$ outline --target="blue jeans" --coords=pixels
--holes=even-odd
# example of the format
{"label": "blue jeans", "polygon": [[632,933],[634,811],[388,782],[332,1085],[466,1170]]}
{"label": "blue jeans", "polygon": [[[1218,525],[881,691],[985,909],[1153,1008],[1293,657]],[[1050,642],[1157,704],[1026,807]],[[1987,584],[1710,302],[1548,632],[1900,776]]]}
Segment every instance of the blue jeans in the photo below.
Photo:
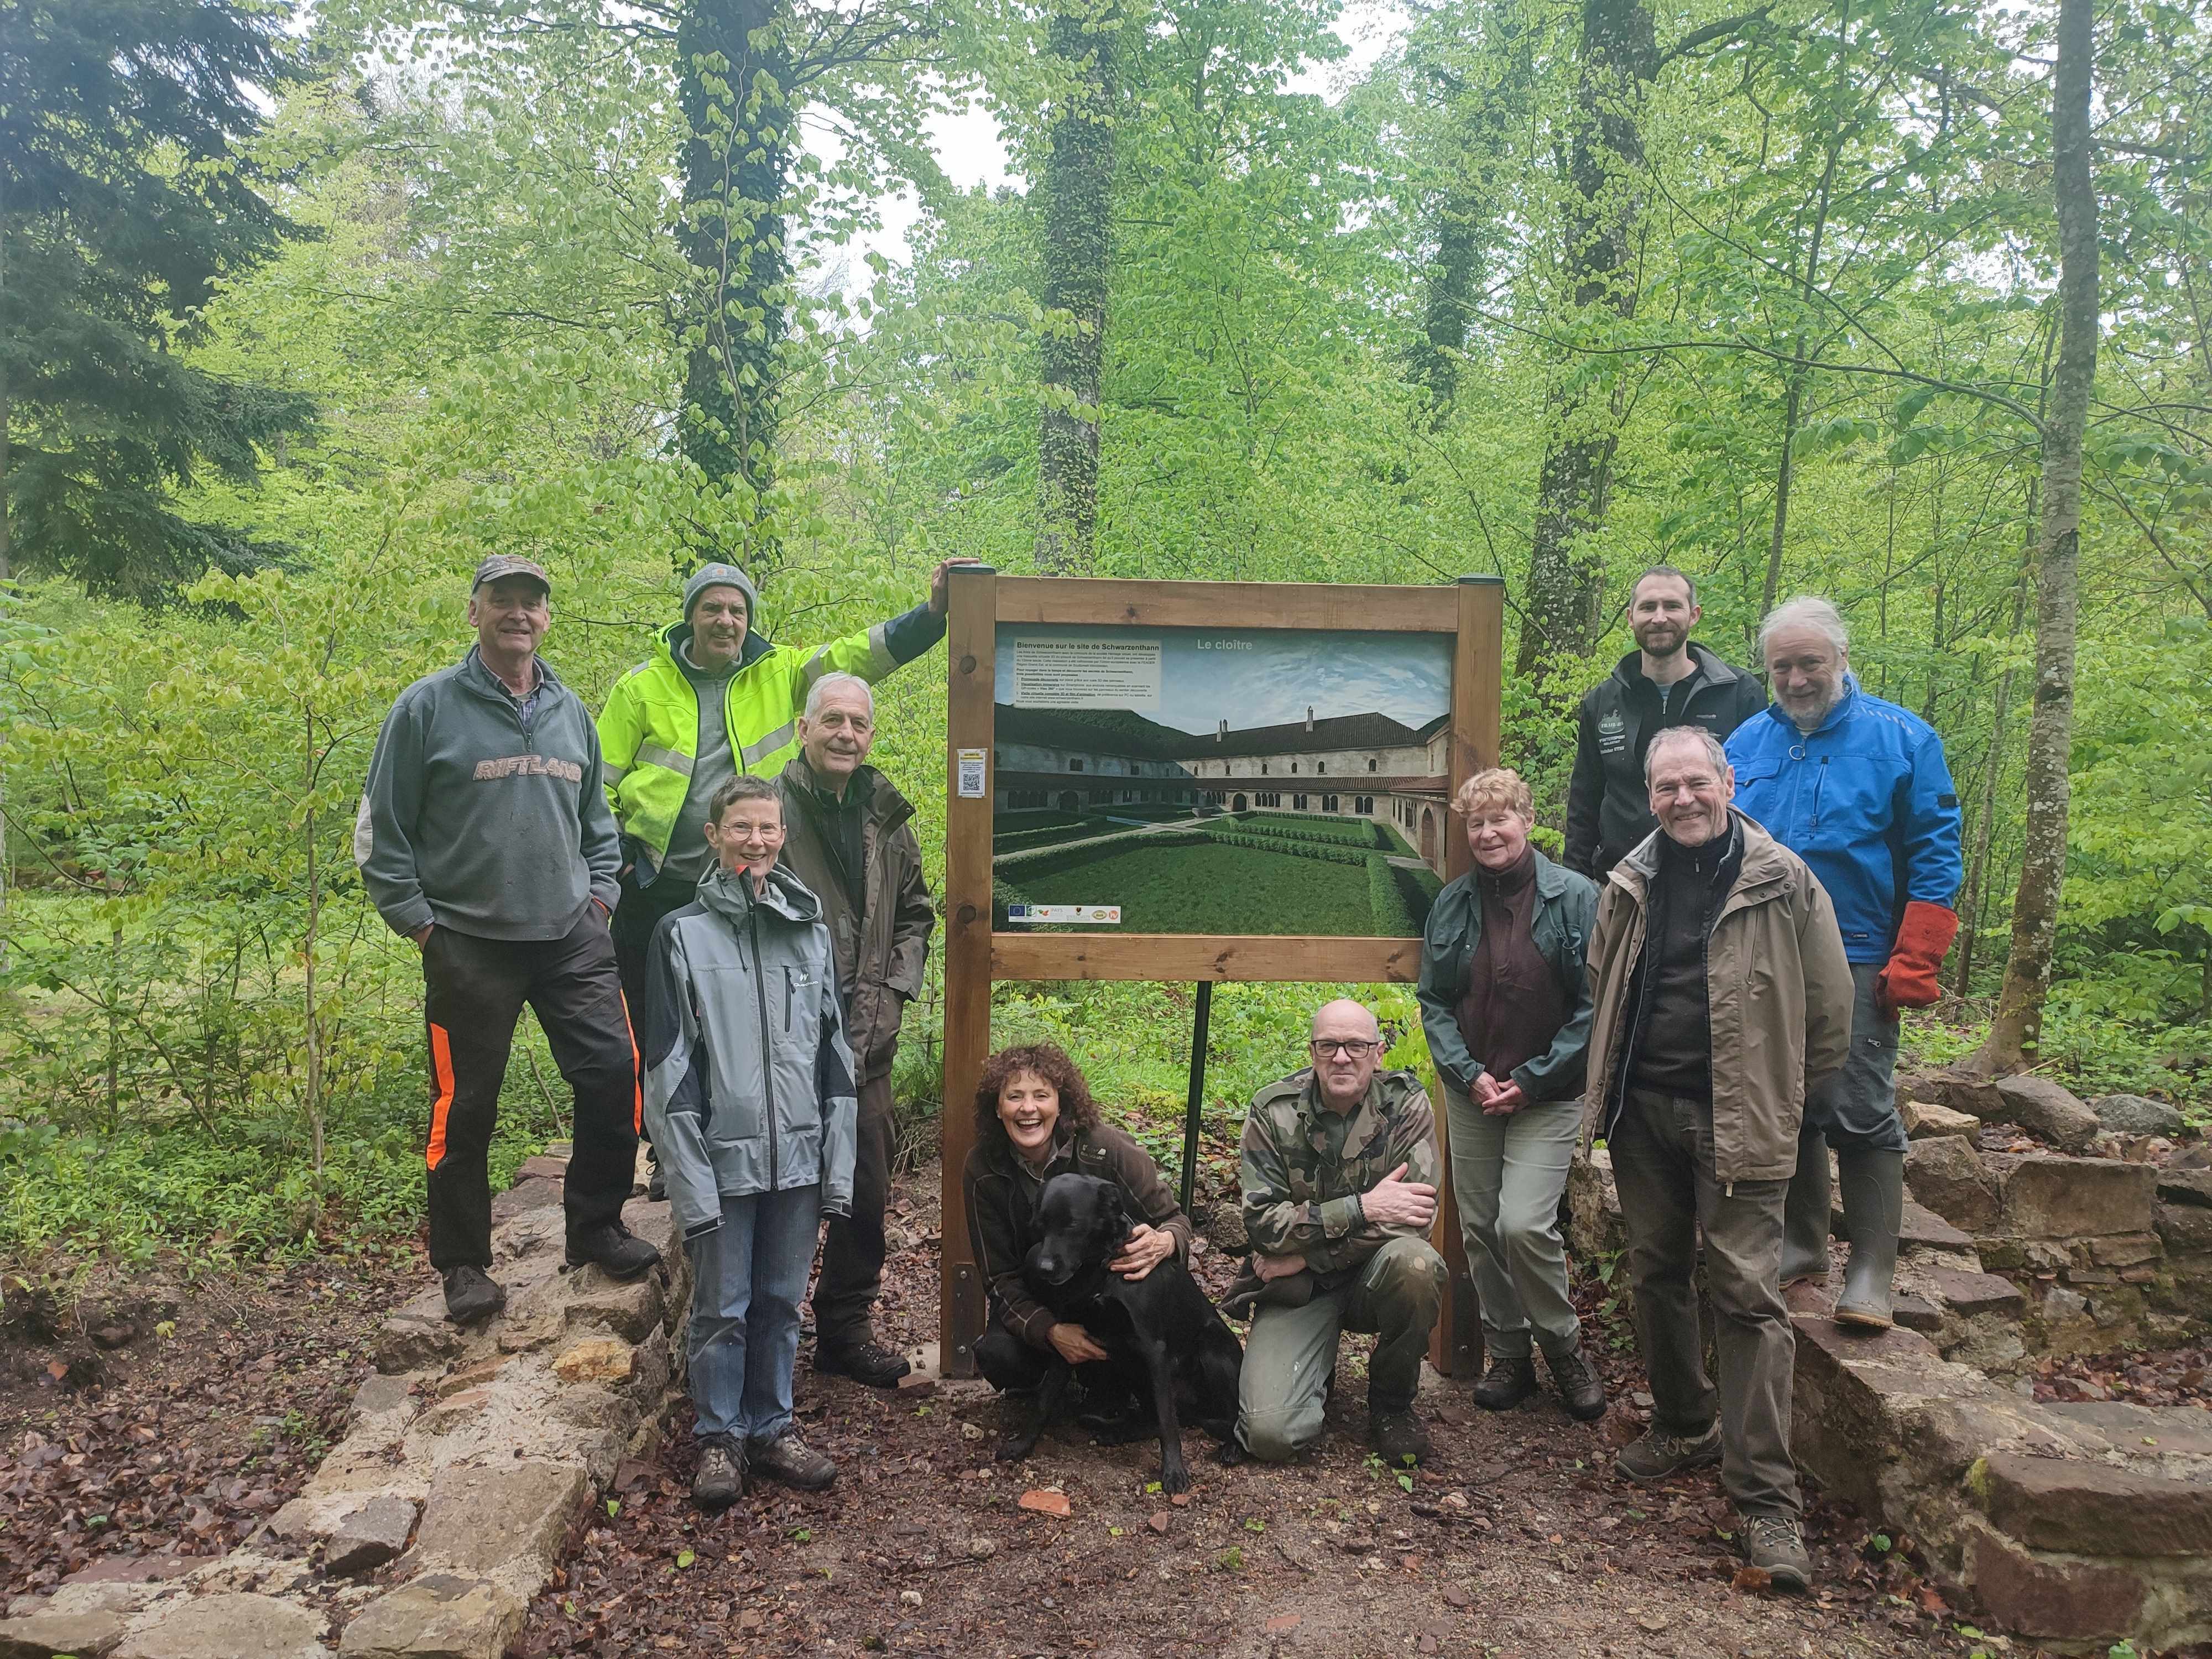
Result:
{"label": "blue jeans", "polygon": [[799,1312],[815,1256],[819,1225],[819,1183],[771,1193],[721,1198],[721,1227],[689,1243],[696,1276],[689,1332],[690,1389],[696,1412],[696,1436],[724,1435],[752,1439],[773,1439],[788,1429],[793,1420],[793,1372],[799,1337]]}

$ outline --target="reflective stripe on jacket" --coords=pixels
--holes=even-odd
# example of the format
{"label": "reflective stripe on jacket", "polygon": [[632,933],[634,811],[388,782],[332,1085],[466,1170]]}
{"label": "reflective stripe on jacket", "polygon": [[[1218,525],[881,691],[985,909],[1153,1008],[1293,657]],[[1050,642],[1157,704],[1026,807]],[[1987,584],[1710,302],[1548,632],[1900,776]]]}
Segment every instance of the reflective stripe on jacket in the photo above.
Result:
{"label": "reflective stripe on jacket", "polygon": [[[697,759],[699,710],[696,690],[675,658],[676,649],[691,635],[689,623],[678,623],[659,631],[653,657],[621,677],[611,691],[597,721],[610,804],[631,853],[644,866],[633,879],[642,887],[666,855]],[[845,672],[872,683],[930,648],[944,634],[944,618],[932,615],[925,603],[898,617],[812,649],[775,645],[758,633],[747,634],[738,669],[726,682],[726,718],[732,761],[737,771],[773,777],[800,750],[794,724],[815,682],[830,672]]]}
{"label": "reflective stripe on jacket", "polygon": [[[1803,861],[1741,813],[1732,814],[1745,842],[1735,882],[1722,902],[1706,945],[1715,1178],[1722,1182],[1787,1179],[1796,1171],[1803,1105],[1810,1090],[1842,1068],[1849,1052],[1855,988],[1831,901]],[[1658,830],[1615,865],[1600,894],[1589,963],[1595,994],[1584,1107],[1584,1141],[1609,1132],[1635,1034],[1629,992],[1645,943],[1650,883],[1657,872]]]}
{"label": "reflective stripe on jacket", "polygon": [[767,891],[756,899],[748,878],[731,876],[718,865],[701,879],[696,902],[662,919],[652,944],[642,1050],[644,1112],[667,1184],[675,1222],[687,1239],[720,1225],[720,1200],[820,1184],[822,1208],[827,1214],[849,1213],[854,1181],[858,1100],[851,1056],[845,1040],[831,939],[815,896],[787,869],[771,870]]}

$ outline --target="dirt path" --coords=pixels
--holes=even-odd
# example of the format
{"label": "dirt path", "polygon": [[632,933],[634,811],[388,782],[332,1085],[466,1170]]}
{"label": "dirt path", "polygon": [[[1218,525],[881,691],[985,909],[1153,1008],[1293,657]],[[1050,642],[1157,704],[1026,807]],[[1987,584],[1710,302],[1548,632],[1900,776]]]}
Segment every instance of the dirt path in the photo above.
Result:
{"label": "dirt path", "polygon": [[[1348,1358],[1320,1454],[1290,1468],[1218,1468],[1197,1434],[1188,1442],[1200,1483],[1186,1505],[1148,1492],[1157,1447],[1100,1448],[1057,1430],[1025,1466],[994,1464],[998,1402],[971,1387],[886,1395],[811,1375],[802,1358],[799,1393],[805,1432],[843,1466],[838,1487],[814,1497],[762,1486],[726,1515],[702,1521],[685,1496],[695,1456],[684,1411],[657,1460],[623,1466],[611,1507],[595,1513],[568,1566],[534,1605],[518,1651],[528,1656],[942,1654],[968,1656],[1405,1655],[1605,1656],[1895,1656],[1970,1652],[1896,1552],[1877,1554],[1856,1516],[1816,1503],[1811,1523],[1822,1589],[1806,1600],[1780,1600],[1735,1587],[1726,1507],[1709,1474],[1649,1494],[1611,1477],[1605,1425],[1575,1425],[1548,1398],[1498,1419],[1473,1408],[1459,1380],[1427,1401],[1440,1456],[1408,1489],[1365,1457],[1359,1367]],[[414,1273],[314,1266],[201,1283],[158,1310],[167,1328],[96,1358],[82,1340],[13,1344],[0,1388],[0,1604],[110,1554],[219,1554],[298,1489],[368,1370],[363,1342],[383,1310],[427,1281]],[[935,1336],[937,1224],[933,1166],[901,1186],[882,1319],[887,1334],[911,1344]],[[1603,1362],[1619,1398],[1642,1387],[1631,1356],[1608,1352]],[[1024,1511],[1020,1494],[1052,1487],[1067,1500],[1066,1518]],[[1206,1256],[1200,1277],[1224,1279],[1231,1264]],[[48,1366],[75,1358],[85,1370],[56,1377]]]}
{"label": "dirt path", "polygon": [[[1026,1466],[994,1464],[998,1403],[966,1389],[890,1395],[811,1376],[802,1356],[799,1394],[803,1431],[845,1471],[832,1492],[806,1497],[763,1486],[721,1517],[701,1519],[685,1497],[696,1453],[681,1425],[655,1462],[624,1466],[613,1514],[596,1516],[567,1572],[534,1607],[520,1650],[526,1655],[919,1653],[973,1656],[1246,1656],[1446,1654],[1639,1659],[1644,1656],[1916,1656],[1972,1651],[1948,1619],[1927,1612],[1908,1562],[1876,1554],[1855,1515],[1816,1502],[1811,1528],[1822,1587],[1814,1597],[1785,1600],[1735,1588],[1727,1508],[1710,1474],[1640,1492],[1612,1477],[1604,1426],[1576,1425],[1549,1399],[1498,1418],[1472,1407],[1459,1381],[1427,1403],[1441,1455],[1408,1491],[1366,1458],[1360,1385],[1340,1384],[1319,1455],[1285,1469],[1219,1468],[1190,1436],[1199,1486],[1184,1506],[1148,1492],[1157,1445],[1097,1449],[1071,1429],[1049,1437]],[[891,1263],[883,1322],[889,1334],[917,1343],[936,1334],[934,1169],[902,1188],[898,1224],[911,1240]],[[1050,1486],[1067,1498],[1066,1519],[1021,1510],[1020,1494]],[[1608,1381],[1623,1397],[1643,1385],[1631,1358],[1607,1355]]]}

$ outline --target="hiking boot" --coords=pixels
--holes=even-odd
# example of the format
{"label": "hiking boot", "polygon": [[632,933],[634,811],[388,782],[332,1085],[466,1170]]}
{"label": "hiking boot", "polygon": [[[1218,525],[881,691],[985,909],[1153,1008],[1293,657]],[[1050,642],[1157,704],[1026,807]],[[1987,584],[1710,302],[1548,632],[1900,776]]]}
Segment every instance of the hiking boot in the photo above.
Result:
{"label": "hiking boot", "polygon": [[665,1172],[657,1163],[650,1164],[646,1195],[649,1202],[665,1202],[668,1198],[667,1182]]}
{"label": "hiking boot", "polygon": [[1607,1402],[1602,1382],[1579,1348],[1563,1355],[1546,1357],[1553,1383],[1569,1414],[1578,1420],[1589,1421],[1604,1416]]}
{"label": "hiking boot", "polygon": [[465,1326],[481,1322],[499,1312],[506,1305],[507,1291],[483,1270],[473,1266],[464,1266],[447,1270],[442,1276],[447,1320],[453,1324]]}
{"label": "hiking boot", "polygon": [[569,1236],[566,1249],[566,1263],[571,1269],[596,1264],[611,1278],[620,1280],[635,1279],[660,1263],[660,1254],[652,1244],[633,1235],[619,1223],[606,1223]]}
{"label": "hiking boot", "polygon": [[1717,1422],[1698,1436],[1676,1435],[1655,1425],[1642,1437],[1623,1448],[1615,1456],[1615,1473],[1638,1483],[1653,1483],[1690,1469],[1717,1464],[1723,1457],[1722,1434]]}
{"label": "hiking boot", "polygon": [[1427,1460],[1431,1453],[1431,1441],[1425,1425],[1409,1406],[1395,1408],[1379,1407],[1370,1401],[1370,1446],[1394,1472]]}
{"label": "hiking boot", "polygon": [[745,1473],[745,1459],[742,1446],[732,1437],[715,1434],[702,1440],[699,1466],[690,1489],[693,1502],[700,1509],[711,1514],[726,1509],[743,1493]]}
{"label": "hiking boot", "polygon": [[1538,1382],[1533,1358],[1493,1358],[1473,1390],[1474,1401],[1486,1410],[1496,1412],[1514,1408],[1538,1391]]}
{"label": "hiking boot", "polygon": [[815,1374],[841,1376],[874,1389],[894,1389],[912,1370],[908,1359],[866,1338],[855,1342],[825,1343],[817,1339],[814,1361]]}
{"label": "hiking boot", "polygon": [[807,1447],[794,1429],[788,1429],[772,1439],[750,1439],[744,1448],[749,1472],[804,1491],[820,1491],[832,1485],[839,1469],[831,1460]]}
{"label": "hiking boot", "polygon": [[1743,1553],[1748,1566],[1766,1571],[1773,1588],[1803,1593],[1809,1586],[1812,1563],[1802,1539],[1800,1523],[1795,1517],[1781,1514],[1765,1514],[1744,1518],[1741,1530]]}

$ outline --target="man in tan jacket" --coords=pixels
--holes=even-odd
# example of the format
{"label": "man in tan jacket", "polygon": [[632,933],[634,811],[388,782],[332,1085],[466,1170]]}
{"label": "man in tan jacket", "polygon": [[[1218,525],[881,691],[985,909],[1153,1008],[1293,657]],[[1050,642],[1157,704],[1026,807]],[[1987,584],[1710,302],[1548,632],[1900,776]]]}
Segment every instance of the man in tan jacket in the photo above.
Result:
{"label": "man in tan jacket", "polygon": [[[1730,805],[1735,781],[1720,744],[1701,729],[1678,726],[1655,736],[1645,764],[1650,807],[1661,827],[1614,866],[1601,894],[1589,957],[1595,994],[1584,1129],[1607,1140],[1620,1201],[1638,1333],[1656,1406],[1650,1431],[1617,1455],[1617,1472],[1643,1483],[1719,1462],[1725,1489],[1741,1513],[1745,1557],[1781,1588],[1806,1589],[1811,1568],[1801,1534],[1802,1504],[1788,1444],[1795,1341],[1779,1284],[1784,1206],[1807,1092],[1843,1066],[1850,1045],[1853,981],[1832,902],[1803,862]],[[1716,1325],[1719,1390],[1705,1375],[1694,1279],[1700,1230]]]}
{"label": "man in tan jacket", "polygon": [[894,1388],[910,1368],[906,1358],[877,1342],[872,1322],[886,1253],[885,1216],[895,1142],[892,1073],[904,1006],[921,989],[935,915],[911,818],[914,808],[887,776],[866,763],[876,735],[872,694],[865,680],[833,672],[814,682],[796,728],[802,750],[777,778],[787,832],[781,860],[816,894],[830,927],[859,1092],[855,1174],[850,1214],[828,1222],[811,1305],[816,1323],[815,1370],[879,1388]]}

